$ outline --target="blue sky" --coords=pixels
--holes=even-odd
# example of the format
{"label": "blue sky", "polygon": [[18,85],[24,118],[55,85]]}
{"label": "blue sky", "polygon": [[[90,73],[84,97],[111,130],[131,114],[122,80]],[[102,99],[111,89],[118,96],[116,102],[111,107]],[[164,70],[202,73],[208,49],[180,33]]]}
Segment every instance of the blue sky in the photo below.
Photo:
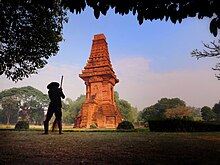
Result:
{"label": "blue sky", "polygon": [[59,81],[61,76],[64,75],[64,90],[68,98],[76,99],[81,94],[85,93],[85,88],[84,83],[78,76],[85,65],[90,54],[91,46],[94,35],[101,33],[105,34],[108,44],[111,61],[114,69],[120,81],[115,87],[122,99],[126,99],[134,106],[138,107],[139,110],[156,103],[160,98],[165,97],[171,98],[178,97],[186,101],[187,105],[192,106],[201,107],[205,105],[212,106],[219,101],[220,85],[219,81],[215,77],[215,72],[211,70],[217,61],[216,59],[204,59],[196,60],[196,58],[191,57],[190,53],[194,48],[203,49],[202,41],[208,43],[215,39],[209,31],[209,27],[210,19],[201,20],[189,18],[184,20],[181,24],[173,24],[169,21],[146,21],[140,26],[136,18],[131,14],[123,16],[114,14],[114,11],[109,11],[106,16],[101,15],[98,20],[95,18],[91,9],[88,8],[79,15],[68,13],[69,22],[64,25],[64,42],[60,43],[60,50],[57,56],[50,58],[48,64],[44,69],[40,70],[38,75],[34,75],[29,78],[15,84],[8,80],[3,76],[0,77],[1,82],[0,91],[7,88],[31,85],[47,93],[46,86],[50,81]]}
{"label": "blue sky", "polygon": [[[141,56],[146,57],[153,62],[152,69],[157,71],[174,69],[185,67],[192,67],[193,60],[190,55],[191,51],[196,48],[202,48],[202,41],[207,42],[212,41],[213,37],[209,32],[209,20],[186,19],[180,24],[172,24],[169,20],[168,22],[162,21],[146,21],[141,25],[138,24],[136,17],[131,14],[122,16],[120,15],[115,15],[113,11],[108,12],[107,16],[101,15],[97,21],[93,15],[93,11],[88,9],[79,15],[70,14],[68,24],[65,24],[64,31],[64,35],[65,41],[61,45],[60,55],[52,59],[54,61],[58,61],[68,63],[79,63],[83,64],[89,55],[91,47],[91,43],[94,34],[104,33],[107,39],[112,59],[124,57]],[[172,65],[167,66],[167,60],[172,60]],[[70,60],[70,56],[75,57]]]}

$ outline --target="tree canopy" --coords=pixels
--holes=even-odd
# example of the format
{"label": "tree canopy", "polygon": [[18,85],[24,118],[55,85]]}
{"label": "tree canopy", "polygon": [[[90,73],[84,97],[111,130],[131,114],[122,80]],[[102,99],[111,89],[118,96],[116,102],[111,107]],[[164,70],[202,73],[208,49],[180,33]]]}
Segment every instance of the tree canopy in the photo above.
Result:
{"label": "tree canopy", "polygon": [[64,103],[63,104],[63,122],[65,123],[69,123],[73,124],[75,121],[76,116],[77,118],[78,113],[80,110],[82,106],[82,103],[84,103],[86,99],[86,96],[85,95],[81,95],[74,101],[70,98],[66,98]]}
{"label": "tree canopy", "polygon": [[43,122],[44,116],[44,108],[48,106],[49,102],[49,98],[48,96],[37,89],[30,86],[26,86],[28,87],[14,88],[8,89],[1,92],[0,93],[0,108],[2,105],[2,109],[0,111],[0,123],[5,123],[3,122],[12,123],[17,122],[18,116],[27,121],[34,124],[40,124]]}
{"label": "tree canopy", "polygon": [[164,114],[166,118],[175,119],[190,119],[192,116],[192,111],[190,107],[182,106],[178,106],[174,108],[166,109],[166,110]]}
{"label": "tree canopy", "polygon": [[[178,107],[186,107],[186,105],[184,101],[178,98],[170,98],[172,99],[166,98],[161,98],[157,103],[151,106],[145,108],[140,112],[139,116],[140,120],[144,120],[146,122],[150,120],[155,120],[162,119],[166,118],[166,114],[165,114],[167,110],[171,110],[170,113],[172,110],[172,114],[176,115],[178,113],[173,113],[177,110],[175,109],[179,109]],[[183,108],[181,108],[182,111]],[[169,116],[168,113],[167,116]]]}
{"label": "tree canopy", "polygon": [[207,121],[211,121],[215,120],[216,115],[215,114],[210,107],[206,106],[205,106],[201,108],[201,112],[203,120]]}
{"label": "tree canopy", "polygon": [[14,122],[11,120],[14,120],[15,123],[17,119],[17,116],[19,108],[19,101],[18,101],[15,99],[11,97],[7,97],[7,98],[1,101],[2,110],[0,110],[0,115],[1,113],[0,119],[0,123],[4,122],[4,119],[6,123],[9,124],[12,122]]}
{"label": "tree canopy", "polygon": [[219,103],[216,103],[213,108],[212,111],[213,109],[213,111],[216,115],[216,120],[219,121],[220,121],[220,100]]}
{"label": "tree canopy", "polygon": [[98,19],[101,14],[106,15],[109,8],[114,9],[116,14],[120,14],[122,15],[132,13],[137,16],[137,20],[139,21],[139,24],[142,24],[144,20],[155,20],[159,19],[161,20],[165,19],[165,21],[171,20],[171,22],[175,24],[177,22],[181,23],[184,18],[191,17],[197,17],[198,19],[202,19],[205,17],[212,18],[209,29],[211,33],[215,36],[217,36],[218,30],[220,27],[220,11],[219,0],[62,0],[62,5],[67,8],[72,12],[78,14],[82,12],[87,6],[93,8],[94,12],[94,16]]}
{"label": "tree canopy", "polygon": [[120,99],[119,94],[116,90],[114,93],[114,99],[118,109],[122,116],[125,121],[133,122],[137,120],[137,108],[133,107],[129,102],[123,99]]}
{"label": "tree canopy", "polygon": [[13,97],[23,102],[27,101],[28,100],[38,100],[43,104],[41,105],[47,106],[49,103],[49,96],[48,98],[47,94],[42,93],[41,91],[35,88],[30,86],[25,86],[27,87],[13,88],[7,89],[0,92],[0,101],[5,98],[8,97]]}
{"label": "tree canopy", "polygon": [[59,0],[52,0],[54,1],[44,0],[1,0],[0,3],[0,75],[4,74],[6,77],[15,81],[21,80],[26,77],[29,77],[30,74],[37,73],[37,70],[44,67],[47,63],[49,57],[56,55],[59,49],[58,43],[62,40],[62,35],[63,23],[65,20],[65,11],[60,7]]}

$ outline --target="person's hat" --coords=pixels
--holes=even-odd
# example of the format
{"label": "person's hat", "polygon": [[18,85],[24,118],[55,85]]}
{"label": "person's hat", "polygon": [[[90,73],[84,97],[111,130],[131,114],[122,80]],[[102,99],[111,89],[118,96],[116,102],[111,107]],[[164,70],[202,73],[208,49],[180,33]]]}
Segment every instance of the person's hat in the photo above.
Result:
{"label": "person's hat", "polygon": [[51,82],[51,83],[47,85],[47,89],[58,88],[59,87],[59,83],[57,82]]}

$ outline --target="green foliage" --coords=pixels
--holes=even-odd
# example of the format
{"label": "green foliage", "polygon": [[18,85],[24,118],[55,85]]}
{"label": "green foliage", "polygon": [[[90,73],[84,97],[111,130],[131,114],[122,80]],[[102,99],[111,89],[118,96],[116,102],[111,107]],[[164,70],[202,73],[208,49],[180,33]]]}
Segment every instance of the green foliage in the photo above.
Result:
{"label": "green foliage", "polygon": [[90,128],[93,129],[97,128],[97,125],[93,123],[93,124],[90,125]]}
{"label": "green foliage", "polygon": [[128,121],[121,121],[123,122],[119,123],[117,129],[134,129],[134,127],[132,123]]}
{"label": "green foliage", "polygon": [[212,110],[210,107],[206,106],[204,106],[201,110],[201,112],[203,120],[208,121],[220,121],[220,102],[218,103],[217,103],[213,106]]}
{"label": "green foliage", "polygon": [[205,122],[188,120],[178,119],[166,119],[164,120],[152,120],[148,121],[150,131],[163,132],[211,132],[220,131],[220,125],[219,123],[211,122]]}
{"label": "green foliage", "polygon": [[29,100],[31,101],[27,102],[26,108],[30,108],[28,110],[28,112],[30,116],[30,120],[29,122],[36,125],[38,124],[39,125],[43,123],[44,117],[44,110],[41,104],[39,104],[41,103],[35,100]]}
{"label": "green foliage", "polygon": [[165,115],[164,114],[167,109],[175,108],[179,106],[183,106],[184,107],[186,106],[184,101],[178,98],[174,98],[170,99],[166,98],[162,98],[155,104],[149,107],[144,108],[139,114],[140,121],[141,120],[142,120],[146,122],[149,120],[155,120],[164,119],[165,117]]}
{"label": "green foliage", "polygon": [[218,0],[205,0],[201,1],[197,0],[180,0],[152,1],[154,0],[148,1],[131,0],[129,1],[101,1],[88,0],[74,1],[74,3],[70,0],[62,0],[63,4],[65,8],[69,8],[71,12],[78,14],[82,12],[88,6],[94,9],[94,15],[97,20],[101,14],[106,15],[110,8],[115,10],[115,14],[119,14],[123,15],[127,14],[132,13],[137,16],[137,19],[140,25],[146,20],[163,20],[167,21],[170,19],[171,22],[175,24],[177,22],[181,23],[183,19],[185,19],[188,17],[197,17],[198,19],[202,19],[205,17],[212,18],[210,25],[210,32],[215,36],[217,36],[218,29],[220,29],[219,25],[220,15],[219,17],[220,10],[218,6],[219,2]]}
{"label": "green foliage", "polygon": [[86,96],[84,95],[80,95],[75,101],[71,100],[73,99],[67,98],[65,101],[63,105],[63,122],[66,123],[72,124],[74,123],[74,119],[77,117],[78,113],[80,110],[82,106],[82,103],[84,103],[86,99]]}
{"label": "green foliage", "polygon": [[[2,113],[2,117],[4,116],[5,118],[7,120],[5,120],[7,124],[8,124],[15,123],[10,121],[12,120],[13,118],[15,122],[16,121],[18,116],[19,105],[19,101],[16,101],[18,100],[14,97],[6,97],[2,99],[0,103],[1,103],[2,108],[1,115]],[[4,122],[4,118],[3,118],[0,119],[3,119]]]}
{"label": "green foliage", "polygon": [[178,106],[185,106],[185,102],[182,100],[178,98],[174,98],[170,99],[166,98],[163,98],[159,100],[158,103],[157,103],[154,105],[156,109],[164,111],[164,110],[177,107]]}
{"label": "green foliage", "polygon": [[26,87],[15,88],[11,88],[6,90],[4,90],[1,92],[0,93],[0,100],[5,97],[13,96],[14,97],[18,97],[18,100],[23,100],[21,101],[25,102],[32,99],[37,100],[43,104],[43,105],[48,106],[49,102],[49,96],[48,98],[47,94],[44,94],[39,90],[30,86],[26,86]]}
{"label": "green foliage", "polygon": [[15,130],[25,130],[29,129],[29,123],[26,121],[18,121],[16,125],[15,126]]}
{"label": "green foliage", "polygon": [[[73,124],[75,120],[76,116],[77,118],[78,113],[82,107],[82,105],[85,101],[86,100],[86,96],[85,95],[81,95],[74,101],[68,97],[63,104],[63,121],[64,123]],[[136,121],[137,115],[137,108],[132,107],[130,103],[129,104],[126,100],[120,99],[119,100],[119,96],[118,92],[115,92],[114,98],[117,106],[121,114],[124,119],[129,121],[131,122]]]}
{"label": "green foliage", "polygon": [[141,111],[139,113],[139,117],[140,119],[138,120],[142,120],[146,122],[146,121],[151,120],[156,120],[161,118],[158,111],[156,110],[154,106],[150,106],[150,107],[145,108]]}
{"label": "green foliage", "polygon": [[181,23],[183,19],[190,17],[196,17],[199,19],[206,17],[210,18],[209,31],[215,36],[217,36],[220,25],[220,15],[219,0],[205,0],[201,1],[197,0],[187,0],[145,1],[134,0],[126,1],[82,0],[78,1],[66,0],[49,0],[51,1],[43,0],[1,0],[0,7],[0,18],[1,22],[0,27],[1,44],[0,49],[0,75],[5,74],[10,79],[17,81],[29,76],[30,74],[37,73],[37,70],[42,68],[47,64],[47,60],[52,56],[56,55],[59,49],[58,43],[62,40],[62,35],[63,23],[67,21],[66,17],[66,13],[63,8],[68,9],[73,13],[80,14],[88,6],[94,10],[94,16],[98,19],[101,14],[106,15],[110,8],[115,10],[115,14],[120,14],[122,15],[132,13],[137,16],[137,19],[140,25],[146,20],[161,20],[170,21],[175,24],[177,22]]}
{"label": "green foliage", "polygon": [[201,108],[194,107],[190,107],[192,111],[192,116],[195,118],[202,118],[201,113]]}
{"label": "green foliage", "polygon": [[66,13],[59,4],[59,0],[48,1],[38,0],[15,0],[17,1],[9,0],[1,0],[0,7],[0,21],[1,19],[0,30],[0,75],[5,74],[7,78],[12,79],[12,81],[17,81],[29,76],[30,74],[37,73],[37,70],[43,68],[47,64],[47,60],[52,56],[56,55],[59,49],[59,42],[62,41],[62,34],[63,24],[66,20]]}
{"label": "green foliage", "polygon": [[201,112],[203,120],[207,121],[211,121],[215,120],[215,114],[210,107],[206,106],[205,106],[201,108]]}
{"label": "green foliage", "polygon": [[137,120],[137,108],[133,107],[132,106],[128,101],[124,100],[119,98],[119,95],[117,91],[115,91],[114,94],[114,99],[118,108],[118,109],[120,112],[123,118],[123,119],[128,121],[133,122]]}
{"label": "green foliage", "polygon": [[[12,114],[16,116],[15,122],[16,120],[17,122],[19,107],[20,109],[21,115],[20,117],[29,121],[30,123],[35,124],[41,124],[44,118],[44,107],[47,107],[49,103],[49,99],[47,95],[42,93],[41,91],[30,86],[26,86],[28,87],[14,88],[8,89],[1,92],[0,93],[0,104],[3,105],[3,115],[7,118],[7,122],[9,122],[9,118],[11,118]],[[6,122],[4,118],[0,118],[2,123]],[[8,102],[7,105],[11,104],[11,106],[10,107],[6,107],[6,102]],[[17,106],[14,109],[13,106]]]}
{"label": "green foliage", "polygon": [[116,91],[114,91],[114,101],[120,100],[119,99],[119,93]]}
{"label": "green foliage", "polygon": [[216,103],[213,108],[212,110],[216,115],[216,120],[219,121],[220,121],[220,102],[218,103]]}

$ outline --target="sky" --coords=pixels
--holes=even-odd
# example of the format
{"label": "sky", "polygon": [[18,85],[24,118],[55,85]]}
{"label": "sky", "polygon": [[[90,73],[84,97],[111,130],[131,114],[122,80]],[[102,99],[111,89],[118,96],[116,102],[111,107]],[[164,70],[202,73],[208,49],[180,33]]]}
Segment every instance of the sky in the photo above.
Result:
{"label": "sky", "polygon": [[66,96],[74,100],[82,94],[85,94],[85,88],[84,81],[78,77],[86,64],[90,54],[93,39],[94,35],[103,33],[106,37],[108,45],[112,66],[116,74],[119,79],[119,83],[115,85],[115,90],[118,91],[120,98],[126,100],[139,110],[152,105],[162,98],[179,98],[185,101],[188,106],[200,107],[207,106],[213,107],[215,103],[220,101],[219,92],[220,94],[220,82],[215,76],[216,72],[211,69],[217,63],[217,59],[213,58],[204,58],[198,60],[190,54],[195,48],[201,50],[204,48],[202,42],[207,43],[217,39],[209,32],[209,27],[210,19],[199,20],[195,18],[187,18],[180,24],[174,24],[169,21],[146,21],[140,26],[136,17],[131,14],[122,16],[114,14],[114,11],[110,10],[106,16],[100,15],[99,19],[95,18],[91,9],[87,7],[85,11],[78,15],[68,13],[69,22],[64,25],[63,35],[64,41],[60,43],[60,50],[58,54],[50,58],[47,65],[36,74],[19,82],[15,83],[10,80],[6,79],[4,75],[0,76],[0,91],[14,87],[32,86],[40,90],[44,93],[48,93],[46,87],[51,81],[60,81],[62,75],[64,76],[63,89]]}

